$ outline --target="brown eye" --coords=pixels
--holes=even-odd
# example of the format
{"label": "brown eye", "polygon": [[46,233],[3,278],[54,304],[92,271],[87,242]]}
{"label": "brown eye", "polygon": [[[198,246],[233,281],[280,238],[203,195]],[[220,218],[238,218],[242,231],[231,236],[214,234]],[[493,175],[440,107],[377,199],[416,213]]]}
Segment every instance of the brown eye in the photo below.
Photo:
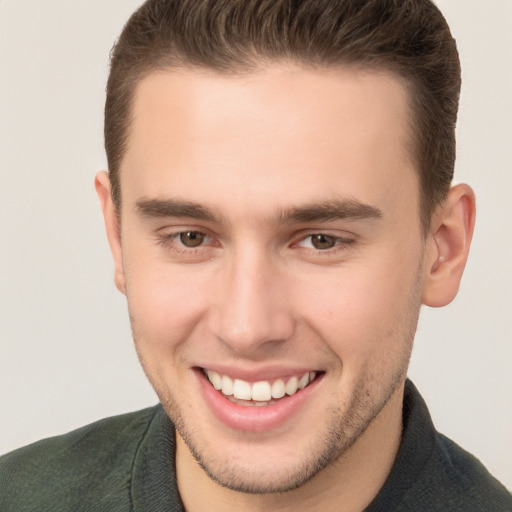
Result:
{"label": "brown eye", "polygon": [[194,248],[199,246],[203,244],[207,236],[203,233],[195,231],[186,232],[180,233],[179,238],[180,242],[186,247],[190,248]]}
{"label": "brown eye", "polygon": [[335,247],[337,239],[335,237],[323,234],[318,234],[314,235],[311,235],[311,243],[314,248],[320,250],[326,250]]}

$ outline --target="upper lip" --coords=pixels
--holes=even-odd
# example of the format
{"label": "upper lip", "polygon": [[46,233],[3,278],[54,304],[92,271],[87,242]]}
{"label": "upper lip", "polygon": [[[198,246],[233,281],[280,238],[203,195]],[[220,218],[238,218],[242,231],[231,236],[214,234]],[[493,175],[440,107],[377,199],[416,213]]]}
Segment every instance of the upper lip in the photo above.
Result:
{"label": "upper lip", "polygon": [[243,380],[248,382],[269,381],[275,380],[281,378],[288,378],[294,376],[301,376],[309,372],[322,372],[317,367],[307,366],[296,366],[292,367],[279,365],[248,369],[241,366],[230,366],[219,364],[205,364],[197,367],[203,370],[211,370],[216,372],[221,375],[229,376],[230,378]]}

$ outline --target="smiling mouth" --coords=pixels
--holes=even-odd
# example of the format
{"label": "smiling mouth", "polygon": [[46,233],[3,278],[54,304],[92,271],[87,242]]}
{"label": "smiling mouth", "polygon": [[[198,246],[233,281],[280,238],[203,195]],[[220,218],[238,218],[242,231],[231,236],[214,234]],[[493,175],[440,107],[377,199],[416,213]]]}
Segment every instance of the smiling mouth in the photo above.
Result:
{"label": "smiling mouth", "polygon": [[212,370],[202,369],[211,385],[229,400],[237,404],[247,406],[267,406],[275,403],[284,397],[294,395],[301,390],[305,388],[314,381],[321,372],[311,371],[302,374],[284,378],[280,378],[271,381],[265,380],[254,382],[250,382],[239,379],[233,379],[226,375],[222,375]]}

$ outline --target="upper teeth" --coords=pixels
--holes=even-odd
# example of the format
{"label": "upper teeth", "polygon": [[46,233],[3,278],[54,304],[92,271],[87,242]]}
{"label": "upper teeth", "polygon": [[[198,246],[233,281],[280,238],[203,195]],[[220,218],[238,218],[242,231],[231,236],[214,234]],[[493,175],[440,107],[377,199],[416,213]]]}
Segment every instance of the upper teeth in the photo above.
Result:
{"label": "upper teeth", "polygon": [[233,396],[238,399],[244,400],[265,401],[270,401],[272,398],[277,399],[282,398],[285,394],[292,395],[309,384],[316,377],[316,372],[308,372],[300,376],[296,376],[286,379],[280,378],[272,382],[268,381],[260,381],[252,383],[239,379],[232,379],[226,375],[222,375],[212,370],[207,370],[206,373],[209,380],[215,389],[220,391],[227,396]]}

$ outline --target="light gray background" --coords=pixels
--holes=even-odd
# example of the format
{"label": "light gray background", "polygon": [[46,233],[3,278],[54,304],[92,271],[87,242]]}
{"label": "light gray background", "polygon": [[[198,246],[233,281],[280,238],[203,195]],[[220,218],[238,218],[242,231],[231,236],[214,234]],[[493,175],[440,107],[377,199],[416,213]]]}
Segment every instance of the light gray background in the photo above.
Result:
{"label": "light gray background", "polygon": [[[129,13],[140,3],[135,0],[0,0],[0,454],[46,436],[62,433],[96,419],[154,404],[156,399],[140,368],[132,345],[125,303],[112,284],[112,264],[93,187],[94,172],[106,166],[102,145],[102,112],[109,51]],[[512,489],[512,320],[512,96],[512,0],[443,0],[438,2],[459,42],[464,80],[458,137],[457,180],[472,184],[478,195],[478,219],[473,249],[459,297],[449,307],[439,310],[423,309],[410,374],[428,402],[437,427],[479,457],[498,478]]]}

